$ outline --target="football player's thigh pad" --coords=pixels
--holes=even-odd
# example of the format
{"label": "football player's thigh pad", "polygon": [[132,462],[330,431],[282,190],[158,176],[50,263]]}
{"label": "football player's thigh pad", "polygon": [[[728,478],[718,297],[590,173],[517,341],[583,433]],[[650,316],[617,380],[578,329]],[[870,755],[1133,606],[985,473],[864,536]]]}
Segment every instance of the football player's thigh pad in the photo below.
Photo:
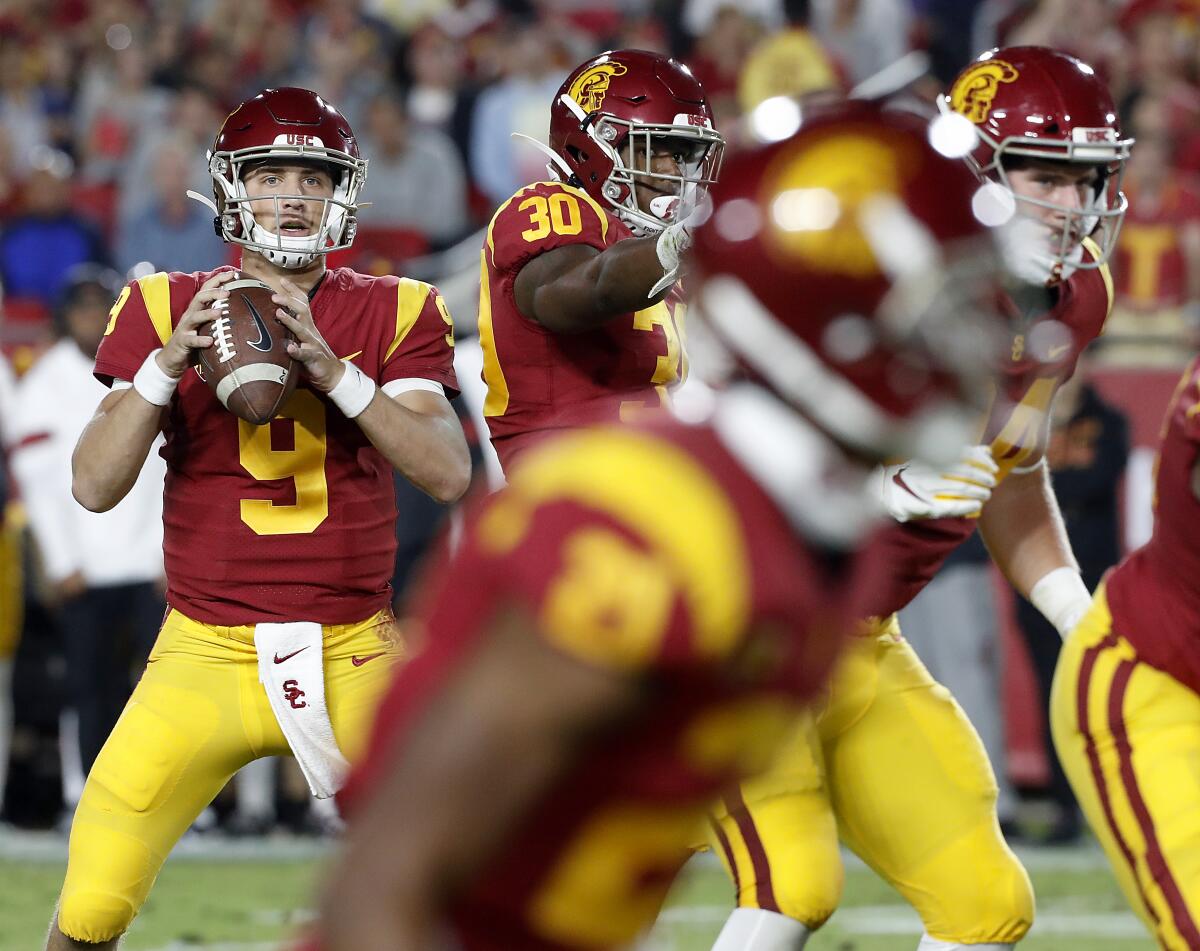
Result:
{"label": "football player's thigh pad", "polygon": [[1033,894],[1026,872],[1001,837],[995,813],[997,785],[979,738],[949,692],[933,679],[904,640],[880,638],[872,643],[877,655],[878,682],[870,708],[839,732],[821,727],[827,786],[843,840],[908,900],[920,914],[929,934],[940,940],[974,944],[1016,942],[1028,931],[1033,919]]}
{"label": "football player's thigh pad", "polygon": [[836,827],[825,788],[815,727],[811,716],[804,716],[783,746],[771,771],[744,784],[738,794],[726,798],[714,817],[713,845],[736,885],[738,906],[778,912],[815,930],[832,914],[840,900],[844,878]]}

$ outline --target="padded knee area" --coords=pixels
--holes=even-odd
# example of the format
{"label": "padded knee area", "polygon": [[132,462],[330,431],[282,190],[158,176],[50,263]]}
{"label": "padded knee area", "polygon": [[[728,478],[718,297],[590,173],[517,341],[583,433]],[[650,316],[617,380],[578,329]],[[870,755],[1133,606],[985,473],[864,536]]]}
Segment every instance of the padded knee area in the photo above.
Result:
{"label": "padded knee area", "polygon": [[932,876],[937,882],[925,900],[916,902],[930,937],[952,944],[979,945],[1016,943],[1026,935],[1033,923],[1035,904],[1032,887],[1025,869],[1000,839],[998,833],[994,837],[981,835],[973,841],[962,841],[958,856],[943,856],[939,863],[946,873]]}
{"label": "padded knee area", "polygon": [[136,913],[132,904],[120,895],[97,892],[78,892],[62,897],[58,917],[58,928],[66,936],[76,941],[95,943],[109,941],[122,935],[128,928]]}

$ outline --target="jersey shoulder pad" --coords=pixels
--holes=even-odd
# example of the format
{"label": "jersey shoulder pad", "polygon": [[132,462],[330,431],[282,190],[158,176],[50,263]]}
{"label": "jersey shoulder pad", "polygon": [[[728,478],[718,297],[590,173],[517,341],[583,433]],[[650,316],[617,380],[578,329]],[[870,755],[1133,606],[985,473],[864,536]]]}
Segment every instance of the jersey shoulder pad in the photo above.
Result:
{"label": "jersey shoulder pad", "polygon": [[496,271],[516,271],[536,255],[564,245],[585,244],[601,249],[616,240],[619,222],[582,190],[557,182],[539,182],[521,189],[499,207],[488,227],[485,247]]}
{"label": "jersey shoulder pad", "polygon": [[551,439],[531,450],[513,472],[509,487],[480,518],[475,534],[479,546],[530,579],[519,586],[533,594],[544,635],[562,648],[595,663],[626,669],[664,661],[668,639],[674,630],[673,658],[693,662],[726,655],[739,642],[750,616],[753,582],[747,542],[737,508],[724,487],[706,471],[702,463],[679,445],[648,432],[599,427]]}

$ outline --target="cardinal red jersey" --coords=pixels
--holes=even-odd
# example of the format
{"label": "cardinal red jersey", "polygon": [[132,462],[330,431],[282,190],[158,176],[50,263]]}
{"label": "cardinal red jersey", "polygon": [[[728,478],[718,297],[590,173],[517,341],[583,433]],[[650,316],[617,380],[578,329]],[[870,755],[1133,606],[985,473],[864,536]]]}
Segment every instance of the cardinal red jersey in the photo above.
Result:
{"label": "cardinal red jersey", "polygon": [[1107,576],[1106,591],[1115,633],[1131,641],[1140,659],[1168,673],[1200,693],[1200,530],[1200,503],[1196,495],[1194,472],[1200,455],[1200,359],[1196,359],[1185,372],[1167,411],[1156,468],[1154,529],[1150,541],[1130,555]]}
{"label": "cardinal red jersey", "polygon": [[[851,618],[860,613],[849,593],[870,582],[876,561],[868,554],[825,561],[790,529],[788,519],[724,448],[711,428],[664,424],[595,427],[548,440],[521,458],[507,490],[488,499],[469,516],[463,545],[451,565],[435,575],[425,610],[428,646],[400,671],[378,715],[370,752],[351,780],[346,799],[350,811],[367,796],[442,687],[471,654],[494,614],[515,602],[526,607],[544,641],[578,661],[645,680],[654,693],[640,713],[591,741],[505,838],[496,855],[452,902],[451,924],[464,951],[558,951],[623,947],[654,921],[671,881],[703,834],[703,820],[717,793],[767,766],[778,741],[826,677]],[[463,579],[470,579],[472,597],[462,597]]]}
{"label": "cardinal red jersey", "polygon": [[479,331],[484,357],[483,378],[488,387],[484,410],[493,444],[506,470],[517,453],[544,433],[592,422],[628,420],[645,408],[663,406],[669,388],[687,375],[682,341],[683,306],[676,289],[663,302],[615,316],[595,330],[571,335],[552,332],[517,310],[513,285],[521,269],[536,256],[564,245],[584,244],[602,250],[633,235],[627,227],[583,191],[551,181],[524,187],[500,207],[491,222],[481,256]]}
{"label": "cardinal red jersey", "polygon": [[[301,384],[273,422],[257,427],[229,413],[195,370],[186,372],[171,402],[165,427],[164,552],[170,604],[194,620],[222,625],[294,620],[342,624],[367,617],[388,605],[394,556],[396,511],[392,467],[360,430],[324,396]],[[310,300],[314,322],[336,355],[350,360],[381,386],[396,379],[421,378],[440,383],[454,396],[451,319],[435,287],[397,277],[369,277],[341,267],[327,272]],[[115,303],[96,361],[95,374],[103,382],[131,380],[149,353],[163,346],[201,284],[216,272],[155,274],[129,283]]]}
{"label": "cardinal red jersey", "polygon": [[1195,183],[1174,174],[1153,204],[1135,187],[1127,187],[1130,205],[1125,218],[1114,262],[1117,296],[1122,306],[1137,310],[1157,310],[1182,306],[1187,301],[1186,266],[1183,233],[1186,226],[1200,224],[1200,192]]}
{"label": "cardinal red jersey", "polygon": [[[997,387],[998,392],[981,434],[980,442],[991,446],[994,459],[999,464],[998,482],[1014,470],[1039,458],[1045,449],[1049,409],[1057,386],[1072,375],[1081,352],[1099,334],[1110,311],[1113,297],[1112,281],[1107,265],[1097,269],[1078,270],[1059,287],[1056,304],[1045,314],[1028,324],[1014,323],[1010,358]],[[895,523],[884,535],[883,543],[888,551],[894,583],[890,593],[875,604],[869,615],[885,617],[903,608],[927,585],[950,553],[972,533],[978,520],[970,518],[942,518]],[[1088,255],[1095,254],[1095,245],[1085,240]]]}

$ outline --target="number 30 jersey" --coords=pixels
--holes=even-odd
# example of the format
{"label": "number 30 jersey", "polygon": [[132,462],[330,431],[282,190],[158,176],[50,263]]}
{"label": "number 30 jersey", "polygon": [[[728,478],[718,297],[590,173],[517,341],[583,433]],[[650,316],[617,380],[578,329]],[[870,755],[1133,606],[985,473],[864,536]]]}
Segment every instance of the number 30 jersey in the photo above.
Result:
{"label": "number 30 jersey", "polygon": [[[392,467],[361,430],[325,397],[301,383],[276,419],[261,427],[247,423],[227,411],[195,370],[188,370],[180,382],[165,419],[164,550],[169,603],[194,620],[217,625],[238,625],[269,621],[306,620],[327,624],[350,623],[387,607],[394,559],[396,510]],[[349,359],[379,384],[418,378],[438,383],[455,395],[451,318],[435,287],[401,277],[369,277],[341,267],[327,272],[310,300],[314,322],[336,356]],[[114,378],[131,380],[149,353],[165,344],[199,287],[218,271],[191,273],[157,273],[129,283],[115,303],[96,360],[95,375],[108,386]]]}
{"label": "number 30 jersey", "polygon": [[555,182],[540,182],[523,188],[501,206],[492,219],[482,251],[479,327],[487,389],[484,411],[493,444],[506,471],[515,455],[544,433],[589,423],[630,419],[643,409],[664,406],[668,389],[687,375],[682,339],[683,306],[676,287],[664,301],[638,311],[616,315],[594,331],[575,334],[555,333],[520,312],[514,298],[514,281],[525,264],[541,254],[566,245],[585,244],[602,250],[633,235],[627,227],[581,190]]}

